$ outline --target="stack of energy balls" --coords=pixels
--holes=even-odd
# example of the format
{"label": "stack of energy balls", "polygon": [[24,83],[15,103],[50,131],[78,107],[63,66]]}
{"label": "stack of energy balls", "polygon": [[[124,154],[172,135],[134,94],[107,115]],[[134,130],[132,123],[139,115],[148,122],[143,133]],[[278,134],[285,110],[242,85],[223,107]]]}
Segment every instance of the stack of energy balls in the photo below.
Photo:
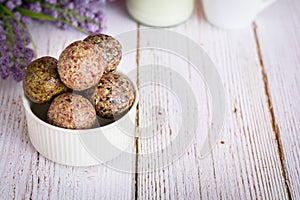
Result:
{"label": "stack of energy balls", "polygon": [[94,127],[98,116],[105,119],[113,119],[120,116],[130,109],[135,99],[135,91],[132,83],[129,78],[122,74],[115,73],[122,57],[122,47],[118,40],[110,36],[102,34],[95,34],[89,36],[82,41],[76,41],[67,46],[60,55],[58,60],[55,58],[47,56],[34,60],[26,67],[23,82],[24,93],[31,102],[38,104],[42,104],[51,103],[47,113],[47,121],[54,126],[70,129],[86,129]]}

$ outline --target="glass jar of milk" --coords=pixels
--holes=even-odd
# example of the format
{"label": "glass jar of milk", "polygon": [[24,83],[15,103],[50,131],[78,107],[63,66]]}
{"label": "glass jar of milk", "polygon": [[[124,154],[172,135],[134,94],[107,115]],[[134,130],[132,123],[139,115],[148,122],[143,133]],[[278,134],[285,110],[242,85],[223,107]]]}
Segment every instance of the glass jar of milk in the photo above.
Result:
{"label": "glass jar of milk", "polygon": [[126,0],[126,4],[128,12],[134,19],[143,24],[151,26],[162,27],[174,26],[179,24],[183,22],[188,19],[191,15],[193,11],[194,5],[194,0]]}

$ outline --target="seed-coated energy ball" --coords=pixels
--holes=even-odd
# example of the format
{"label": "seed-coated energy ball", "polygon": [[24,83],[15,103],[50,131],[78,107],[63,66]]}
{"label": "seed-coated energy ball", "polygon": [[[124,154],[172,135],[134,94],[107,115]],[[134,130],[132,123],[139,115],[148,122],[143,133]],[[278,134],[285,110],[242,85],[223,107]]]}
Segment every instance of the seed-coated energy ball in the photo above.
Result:
{"label": "seed-coated energy ball", "polygon": [[105,68],[105,64],[103,58],[103,56],[100,49],[96,46],[87,42],[81,41],[75,41],[64,49],[59,58],[58,63],[58,72],[63,83],[68,87],[74,90],[81,91],[89,88],[96,85],[99,81],[103,73]]}
{"label": "seed-coated energy ball", "polygon": [[84,39],[84,41],[85,41],[98,46],[103,52],[105,62],[106,66],[104,73],[114,72],[119,64],[122,57],[122,47],[119,41],[111,36],[103,34],[93,34]]}
{"label": "seed-coated energy ball", "polygon": [[77,94],[71,93],[65,93],[56,97],[52,102],[49,108],[47,115],[48,122],[53,125],[56,126],[69,129],[87,129],[92,127],[95,123],[96,117],[96,113],[94,107],[90,102],[90,101],[83,97]]}
{"label": "seed-coated energy ball", "polygon": [[25,70],[23,81],[23,89],[25,94],[32,102],[37,103],[45,103],[49,102],[55,96],[59,94],[67,91],[68,89],[61,81],[59,75],[57,71],[57,59],[47,56],[35,60],[28,65]]}
{"label": "seed-coated energy ball", "polygon": [[95,105],[96,111],[99,117],[108,119],[112,119],[118,117],[128,110],[132,105],[135,99],[135,91],[132,82],[124,75],[116,74],[112,73],[108,73],[103,75],[98,85],[95,89],[94,93],[92,96],[92,101]]}

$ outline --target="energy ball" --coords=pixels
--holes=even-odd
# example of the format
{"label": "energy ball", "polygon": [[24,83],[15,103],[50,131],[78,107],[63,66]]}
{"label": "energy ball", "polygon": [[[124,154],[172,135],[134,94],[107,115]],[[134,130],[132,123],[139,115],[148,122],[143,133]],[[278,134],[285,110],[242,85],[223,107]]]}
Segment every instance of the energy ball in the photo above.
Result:
{"label": "energy ball", "polygon": [[90,102],[90,101],[83,97],[79,95],[72,93],[65,93],[56,97],[52,102],[49,108],[47,115],[47,119],[50,124],[60,127],[70,129],[87,129],[92,127],[95,123],[96,117],[96,113],[94,107]]}
{"label": "energy ball", "polygon": [[68,88],[64,85],[60,79],[57,69],[57,59],[47,56],[46,57],[42,57],[31,62],[25,69],[23,81],[23,89],[25,94],[32,102],[40,104],[50,102],[53,97],[68,90]]}
{"label": "energy ball", "polygon": [[99,117],[110,119],[116,118],[120,116],[129,109],[132,105],[135,99],[135,91],[132,82],[124,75],[116,74],[112,73],[108,73],[103,75],[98,85],[95,89],[93,94],[91,98],[93,103],[95,104],[96,111]]}
{"label": "energy ball", "polygon": [[59,57],[58,64],[58,72],[63,83],[68,87],[74,90],[80,91],[84,90],[96,85],[99,81],[103,73],[105,68],[105,64],[103,59],[103,55],[100,49],[96,46],[87,42],[81,41],[75,41],[65,48]]}
{"label": "energy ball", "polygon": [[103,34],[93,34],[84,39],[84,41],[85,41],[98,46],[103,52],[104,54],[104,58],[106,67],[104,73],[114,72],[119,64],[122,57],[122,47],[119,41],[114,38],[111,36]]}

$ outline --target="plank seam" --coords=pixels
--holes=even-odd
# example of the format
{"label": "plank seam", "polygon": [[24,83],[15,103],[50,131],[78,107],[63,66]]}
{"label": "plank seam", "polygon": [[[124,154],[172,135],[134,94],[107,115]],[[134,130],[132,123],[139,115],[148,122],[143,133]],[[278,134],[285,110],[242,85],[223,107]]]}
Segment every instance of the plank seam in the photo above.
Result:
{"label": "plank seam", "polygon": [[257,30],[257,25],[254,21],[253,25],[253,29],[256,45],[259,62],[263,79],[264,88],[267,99],[268,108],[270,115],[271,119],[272,129],[274,131],[276,139],[280,160],[282,171],[282,175],[284,179],[284,183],[285,187],[288,197],[288,199],[292,199],[291,194],[291,192],[288,183],[289,182],[288,177],[286,172],[285,159],[281,136],[277,121],[274,112],[273,105],[270,92],[269,87],[268,79],[264,64],[260,45]]}
{"label": "plank seam", "polygon": [[[139,150],[138,145],[139,147],[139,139],[137,134],[135,137],[135,154],[136,152],[135,161],[135,169],[134,192],[134,199],[137,200],[138,200],[138,178],[139,180],[138,169],[139,165],[138,164],[139,158],[138,154]],[[137,74],[137,88],[139,88],[139,71],[140,53],[140,49],[139,51],[140,43],[140,25],[138,22],[137,27],[137,37],[136,56]],[[136,124],[137,130],[135,131],[139,131],[138,126],[139,128],[139,106],[137,106],[136,119]]]}
{"label": "plank seam", "polygon": [[31,177],[32,179],[31,188],[30,195],[30,199],[33,199],[33,194],[34,187],[34,183],[33,179],[34,181],[33,175],[32,173]]}

